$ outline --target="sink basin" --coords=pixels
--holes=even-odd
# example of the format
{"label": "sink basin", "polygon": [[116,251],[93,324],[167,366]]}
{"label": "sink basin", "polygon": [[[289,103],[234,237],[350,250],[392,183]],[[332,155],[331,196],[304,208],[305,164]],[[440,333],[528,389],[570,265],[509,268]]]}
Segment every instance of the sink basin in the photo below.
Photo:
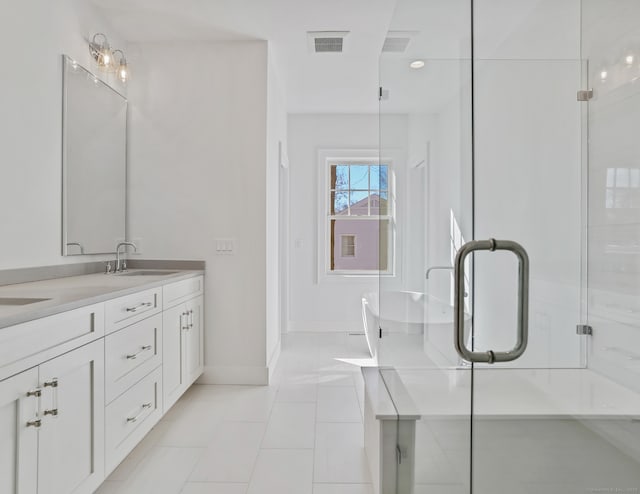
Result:
{"label": "sink basin", "polygon": [[135,271],[127,272],[119,274],[119,276],[162,276],[174,274],[178,273],[178,271],[151,270],[145,270],[141,271]]}
{"label": "sink basin", "polygon": [[50,300],[50,298],[18,298],[0,297],[0,306],[21,306],[39,302]]}

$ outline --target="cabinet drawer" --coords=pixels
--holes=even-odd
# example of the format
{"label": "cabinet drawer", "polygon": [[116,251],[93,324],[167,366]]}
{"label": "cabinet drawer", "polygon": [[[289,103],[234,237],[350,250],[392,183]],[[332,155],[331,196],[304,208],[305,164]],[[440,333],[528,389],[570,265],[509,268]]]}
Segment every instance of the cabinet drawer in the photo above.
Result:
{"label": "cabinet drawer", "polygon": [[66,312],[31,321],[6,328],[0,329],[0,379],[80,346],[104,336],[104,304],[96,304]]}
{"label": "cabinet drawer", "polygon": [[164,308],[168,308],[179,303],[202,293],[204,289],[204,276],[196,276],[198,277],[191,278],[167,285],[163,286],[163,298]]}
{"label": "cabinet drawer", "polygon": [[162,375],[161,367],[158,367],[148,375],[107,406],[105,414],[105,470],[107,475],[114,469],[151,429],[161,417]]}
{"label": "cabinet drawer", "polygon": [[158,287],[115,299],[105,302],[105,329],[106,335],[110,333],[161,311],[162,305],[162,287]]}
{"label": "cabinet drawer", "polygon": [[162,352],[162,314],[157,314],[108,335],[105,339],[105,354],[106,402],[109,403],[156,367],[161,364]]}

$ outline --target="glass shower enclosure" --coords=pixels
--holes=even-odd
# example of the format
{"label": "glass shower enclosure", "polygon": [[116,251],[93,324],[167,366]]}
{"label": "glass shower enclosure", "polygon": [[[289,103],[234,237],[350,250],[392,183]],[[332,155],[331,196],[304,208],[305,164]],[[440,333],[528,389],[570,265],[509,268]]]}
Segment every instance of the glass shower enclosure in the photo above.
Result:
{"label": "glass shower enclosure", "polygon": [[380,377],[394,404],[394,424],[385,440],[394,443],[373,476],[375,493],[510,494],[633,492],[640,491],[640,193],[640,81],[640,2],[633,0],[399,0],[380,58],[380,163],[389,166],[391,234],[386,236],[392,267],[380,276],[377,320],[381,330],[375,353]]}

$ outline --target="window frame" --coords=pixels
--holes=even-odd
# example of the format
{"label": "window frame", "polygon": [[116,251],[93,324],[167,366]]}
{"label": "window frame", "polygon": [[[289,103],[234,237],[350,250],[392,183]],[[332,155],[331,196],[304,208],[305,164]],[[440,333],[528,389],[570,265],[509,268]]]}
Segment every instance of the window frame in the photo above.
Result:
{"label": "window frame", "polygon": [[[350,278],[370,279],[372,277],[396,275],[396,255],[397,231],[395,199],[396,184],[393,158],[384,158],[380,160],[378,149],[371,149],[343,150],[318,150],[318,195],[317,206],[318,210],[317,265],[318,282]],[[387,188],[388,196],[388,210],[386,215],[364,216],[344,216],[331,214],[331,165],[350,164],[384,165],[388,166]],[[375,221],[379,222],[384,219],[389,221],[387,270],[331,270],[330,263],[330,247],[331,219],[350,221],[356,220]]]}

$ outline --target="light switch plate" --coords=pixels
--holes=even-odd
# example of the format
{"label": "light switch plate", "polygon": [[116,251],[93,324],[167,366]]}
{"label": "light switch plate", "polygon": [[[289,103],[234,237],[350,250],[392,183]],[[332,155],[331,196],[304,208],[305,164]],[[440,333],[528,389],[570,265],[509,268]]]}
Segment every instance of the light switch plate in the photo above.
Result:
{"label": "light switch plate", "polygon": [[216,239],[216,255],[233,255],[235,251],[235,239],[225,238],[227,239]]}

